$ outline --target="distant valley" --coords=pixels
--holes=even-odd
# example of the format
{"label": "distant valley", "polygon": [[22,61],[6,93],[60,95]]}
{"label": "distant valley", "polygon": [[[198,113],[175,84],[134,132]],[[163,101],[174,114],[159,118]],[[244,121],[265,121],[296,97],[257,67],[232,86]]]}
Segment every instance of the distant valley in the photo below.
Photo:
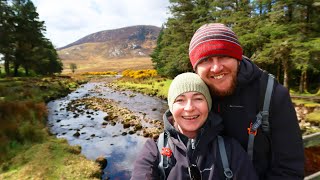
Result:
{"label": "distant valley", "polygon": [[154,26],[139,25],[137,26],[133,26],[110,30],[101,31],[86,36],[64,47],[58,48],[58,53],[64,65],[64,69],[63,73],[69,73],[71,72],[69,67],[70,63],[75,63],[77,67],[76,73],[103,71],[116,71],[120,72],[126,69],[149,69],[153,68],[150,55],[156,46],[157,38],[161,28]]}

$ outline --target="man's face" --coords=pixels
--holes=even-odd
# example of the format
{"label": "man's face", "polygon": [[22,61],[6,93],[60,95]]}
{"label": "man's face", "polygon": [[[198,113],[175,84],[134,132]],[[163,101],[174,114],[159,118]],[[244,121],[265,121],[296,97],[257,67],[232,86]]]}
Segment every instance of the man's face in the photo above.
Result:
{"label": "man's face", "polygon": [[205,82],[209,87],[214,96],[224,96],[231,95],[233,92],[235,88],[236,84],[239,61],[233,58],[229,57],[221,57],[217,56],[215,57],[211,57],[207,59],[203,60],[197,65],[196,72]]}

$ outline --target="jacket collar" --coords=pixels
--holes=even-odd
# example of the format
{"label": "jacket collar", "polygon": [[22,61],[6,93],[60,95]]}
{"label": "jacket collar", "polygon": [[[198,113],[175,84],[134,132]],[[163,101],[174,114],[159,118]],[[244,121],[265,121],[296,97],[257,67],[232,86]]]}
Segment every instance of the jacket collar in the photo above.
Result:
{"label": "jacket collar", "polygon": [[240,61],[240,65],[237,76],[237,87],[243,87],[247,86],[247,85],[261,76],[261,72],[262,72],[260,68],[253,63],[250,59],[244,56],[241,62]]}

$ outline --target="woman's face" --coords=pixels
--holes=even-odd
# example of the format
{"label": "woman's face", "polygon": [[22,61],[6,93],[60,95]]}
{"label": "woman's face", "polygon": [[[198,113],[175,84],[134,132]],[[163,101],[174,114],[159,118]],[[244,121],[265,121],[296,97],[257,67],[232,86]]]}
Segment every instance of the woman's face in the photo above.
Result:
{"label": "woman's face", "polygon": [[204,124],[208,116],[208,106],[207,102],[205,98],[201,93],[197,92],[187,92],[178,96],[175,100],[172,107],[172,111],[173,117],[178,126],[179,131],[183,134],[190,138],[195,138],[197,134],[198,129]]}

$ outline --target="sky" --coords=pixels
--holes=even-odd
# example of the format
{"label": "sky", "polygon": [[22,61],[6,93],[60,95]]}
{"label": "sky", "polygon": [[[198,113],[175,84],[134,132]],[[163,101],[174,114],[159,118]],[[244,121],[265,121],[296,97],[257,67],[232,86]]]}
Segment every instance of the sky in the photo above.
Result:
{"label": "sky", "polygon": [[37,9],[40,21],[45,21],[46,30],[45,35],[52,42],[55,47],[62,47],[90,34],[101,31],[115,29],[129,26],[140,25],[154,25],[159,27],[166,22],[169,16],[169,12],[168,8],[169,4],[169,0],[64,0],[60,1],[48,0],[32,0]]}

